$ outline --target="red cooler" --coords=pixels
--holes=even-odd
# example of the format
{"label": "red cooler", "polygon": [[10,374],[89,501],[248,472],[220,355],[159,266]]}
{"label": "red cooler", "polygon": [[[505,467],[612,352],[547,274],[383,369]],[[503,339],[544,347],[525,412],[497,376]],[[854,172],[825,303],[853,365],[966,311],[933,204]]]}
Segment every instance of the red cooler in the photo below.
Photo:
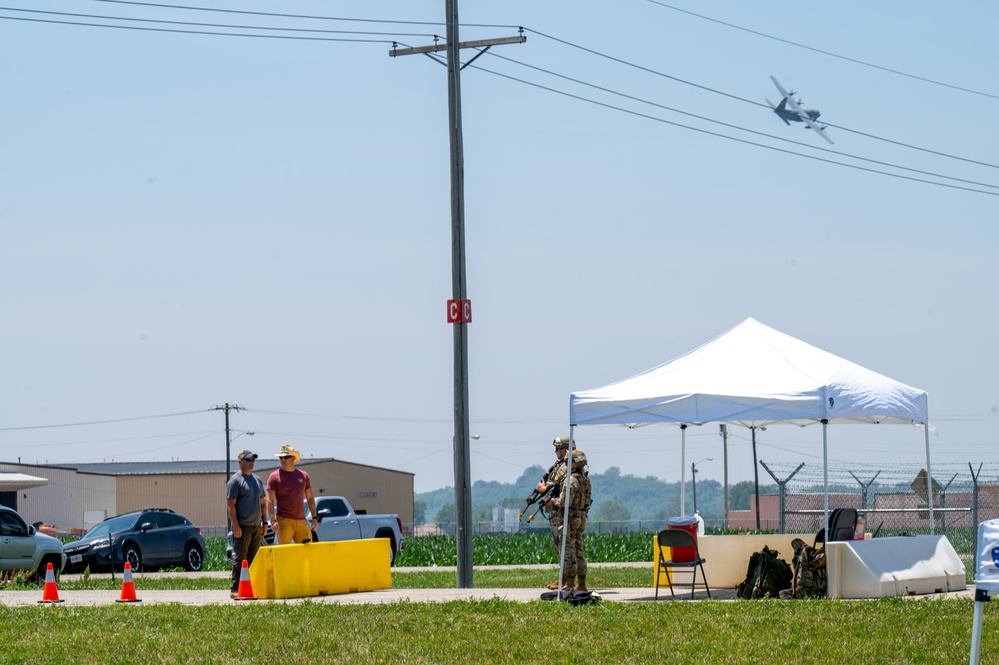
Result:
{"label": "red cooler", "polygon": [[[696,544],[697,536],[698,523],[695,517],[691,516],[685,516],[681,517],[675,517],[667,519],[667,529],[675,529],[688,531],[693,537]],[[671,549],[671,557],[673,561],[684,562],[694,561],[696,558],[696,547],[679,547]]]}

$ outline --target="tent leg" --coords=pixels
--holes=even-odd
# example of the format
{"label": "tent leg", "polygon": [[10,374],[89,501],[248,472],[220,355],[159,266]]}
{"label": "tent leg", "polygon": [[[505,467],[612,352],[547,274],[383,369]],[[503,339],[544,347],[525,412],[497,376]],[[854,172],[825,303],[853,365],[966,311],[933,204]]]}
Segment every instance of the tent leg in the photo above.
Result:
{"label": "tent leg", "polygon": [[973,624],[970,656],[969,665],[978,665],[980,654],[981,638],[983,619],[984,605],[989,599],[987,592],[981,601],[976,595],[976,601],[974,605]]}
{"label": "tent leg", "polygon": [[927,482],[928,504],[929,510],[930,532],[931,536],[935,534],[935,522],[933,506],[933,492],[932,487],[933,483],[931,470],[930,459],[929,434],[929,427],[928,423],[924,423],[926,458]]}
{"label": "tent leg", "polygon": [[680,426],[681,432],[681,473],[680,496],[680,515],[682,516],[686,514],[685,509],[685,470],[686,466],[685,459],[685,435],[687,424],[681,422]]}
{"label": "tent leg", "polygon": [[[828,529],[829,511],[829,497],[828,474],[827,430],[828,426],[828,419],[822,419],[823,445],[823,464],[824,486],[824,513],[822,527],[820,527],[824,530]],[[829,535],[826,531],[825,540],[828,541]]]}

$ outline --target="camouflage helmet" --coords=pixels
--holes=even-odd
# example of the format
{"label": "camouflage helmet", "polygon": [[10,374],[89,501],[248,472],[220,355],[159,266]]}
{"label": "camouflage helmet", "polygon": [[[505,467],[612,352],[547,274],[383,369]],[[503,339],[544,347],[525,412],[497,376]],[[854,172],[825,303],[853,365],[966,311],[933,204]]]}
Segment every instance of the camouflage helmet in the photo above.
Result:
{"label": "camouflage helmet", "polygon": [[587,464],[587,459],[586,454],[582,451],[577,449],[573,451],[572,455],[573,459],[573,464],[580,464],[584,465]]}
{"label": "camouflage helmet", "polygon": [[556,450],[561,449],[568,449],[570,440],[570,436],[561,436],[553,439],[553,445]]}

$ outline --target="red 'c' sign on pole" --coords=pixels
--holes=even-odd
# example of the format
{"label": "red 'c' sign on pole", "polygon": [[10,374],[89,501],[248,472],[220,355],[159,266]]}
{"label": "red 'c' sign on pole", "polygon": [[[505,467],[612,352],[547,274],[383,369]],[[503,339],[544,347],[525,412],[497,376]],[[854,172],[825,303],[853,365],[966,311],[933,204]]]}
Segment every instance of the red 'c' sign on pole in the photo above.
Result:
{"label": "red 'c' sign on pole", "polygon": [[449,299],[447,302],[447,323],[471,323],[472,319],[471,299]]}

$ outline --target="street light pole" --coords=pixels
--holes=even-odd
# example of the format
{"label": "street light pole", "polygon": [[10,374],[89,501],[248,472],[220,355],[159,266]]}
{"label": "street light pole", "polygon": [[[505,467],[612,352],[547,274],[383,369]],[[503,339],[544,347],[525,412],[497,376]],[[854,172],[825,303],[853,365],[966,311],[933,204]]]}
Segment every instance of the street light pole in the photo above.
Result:
{"label": "street light pole", "polygon": [[713,461],[713,457],[708,457],[697,461],[691,464],[692,474],[693,503],[693,508],[695,515],[697,512],[696,484],[696,471],[697,473],[696,465],[704,461]]}

